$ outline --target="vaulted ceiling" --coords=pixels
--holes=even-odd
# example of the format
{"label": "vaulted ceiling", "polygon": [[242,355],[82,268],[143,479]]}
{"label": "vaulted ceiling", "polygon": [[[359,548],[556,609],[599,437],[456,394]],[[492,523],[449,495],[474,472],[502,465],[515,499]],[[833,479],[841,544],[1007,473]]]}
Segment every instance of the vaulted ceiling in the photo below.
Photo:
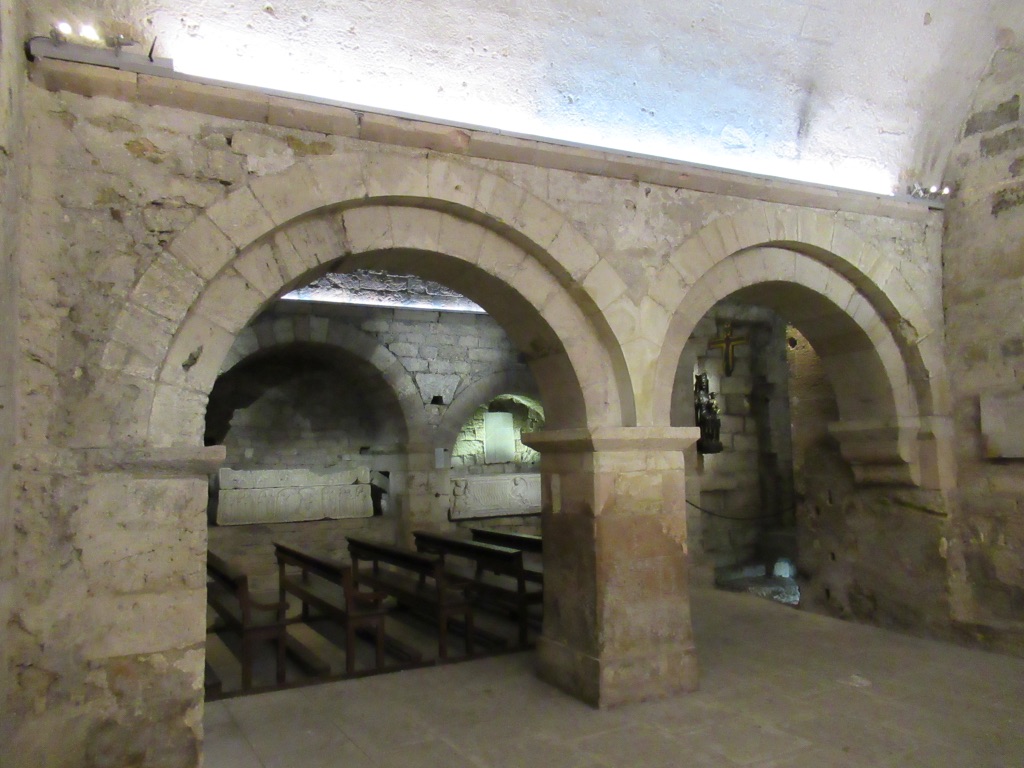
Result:
{"label": "vaulted ceiling", "polygon": [[949,152],[966,117],[980,77],[998,48],[1024,44],[1023,0],[785,0],[533,0],[161,0],[24,0],[32,34],[43,34],[58,20],[126,31],[146,46],[157,37],[157,54],[173,58],[177,71],[414,115],[851,188],[902,193],[910,183],[940,184]]}

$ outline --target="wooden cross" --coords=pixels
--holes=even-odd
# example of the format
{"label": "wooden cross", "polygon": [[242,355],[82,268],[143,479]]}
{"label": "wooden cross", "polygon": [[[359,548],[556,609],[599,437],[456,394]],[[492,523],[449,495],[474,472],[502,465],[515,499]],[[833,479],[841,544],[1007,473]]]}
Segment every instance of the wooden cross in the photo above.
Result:
{"label": "wooden cross", "polygon": [[734,368],[735,359],[734,354],[735,347],[748,342],[747,338],[734,338],[732,335],[732,323],[725,323],[723,337],[709,342],[708,349],[715,349],[719,348],[723,349],[724,357],[724,372],[725,376],[731,376]]}

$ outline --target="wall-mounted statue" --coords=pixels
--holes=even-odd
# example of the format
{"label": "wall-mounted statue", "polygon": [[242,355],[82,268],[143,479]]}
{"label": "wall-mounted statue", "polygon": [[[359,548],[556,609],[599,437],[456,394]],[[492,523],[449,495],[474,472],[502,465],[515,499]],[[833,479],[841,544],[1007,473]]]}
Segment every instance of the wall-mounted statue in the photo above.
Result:
{"label": "wall-mounted statue", "polygon": [[720,453],[724,449],[720,439],[720,430],[721,422],[715,393],[709,391],[709,381],[706,373],[700,373],[695,377],[694,392],[695,421],[701,433],[696,445],[699,452],[703,454]]}

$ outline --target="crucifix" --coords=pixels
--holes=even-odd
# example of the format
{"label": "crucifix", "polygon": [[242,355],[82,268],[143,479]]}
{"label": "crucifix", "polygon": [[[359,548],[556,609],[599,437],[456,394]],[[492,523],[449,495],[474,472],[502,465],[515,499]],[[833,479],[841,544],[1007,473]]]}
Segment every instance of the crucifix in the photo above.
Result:
{"label": "crucifix", "polygon": [[734,355],[735,347],[742,344],[746,344],[748,340],[745,338],[735,338],[732,334],[732,326],[731,322],[724,323],[724,332],[722,338],[712,340],[708,345],[708,350],[713,349],[722,348],[724,355],[724,372],[725,376],[731,376],[734,368],[735,359]]}

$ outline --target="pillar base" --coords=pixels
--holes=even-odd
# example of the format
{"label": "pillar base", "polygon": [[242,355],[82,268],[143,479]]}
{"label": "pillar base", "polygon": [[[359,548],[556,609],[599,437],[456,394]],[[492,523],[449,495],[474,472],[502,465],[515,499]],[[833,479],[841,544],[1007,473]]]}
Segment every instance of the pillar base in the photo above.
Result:
{"label": "pillar base", "polygon": [[541,679],[593,706],[604,709],[631,703],[661,699],[698,690],[699,680],[696,652],[694,645],[675,644],[656,649],[648,649],[645,654],[634,657],[613,657],[599,659],[579,653],[566,645],[541,636],[537,643],[538,674]]}

